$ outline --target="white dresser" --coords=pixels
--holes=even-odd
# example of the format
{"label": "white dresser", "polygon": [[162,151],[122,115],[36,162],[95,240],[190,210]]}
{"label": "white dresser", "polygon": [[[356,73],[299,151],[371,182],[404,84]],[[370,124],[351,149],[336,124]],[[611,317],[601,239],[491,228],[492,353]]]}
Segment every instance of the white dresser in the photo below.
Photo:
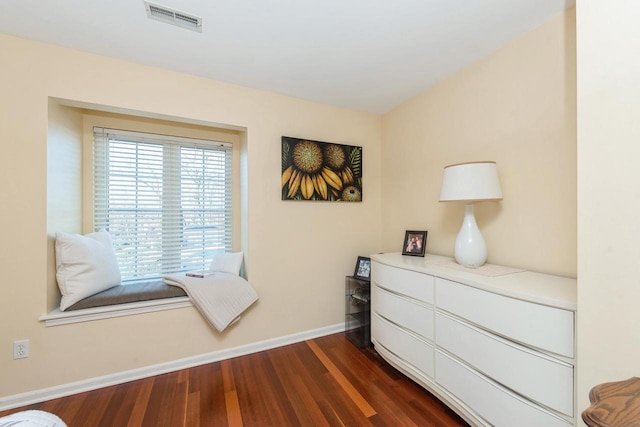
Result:
{"label": "white dresser", "polygon": [[376,350],[386,361],[433,393],[472,425],[516,427],[569,427],[575,424],[575,336],[576,280],[526,271],[518,271],[492,266],[484,266],[474,272],[466,271],[447,258],[428,254],[423,258],[391,253],[372,255],[371,308],[371,338]]}

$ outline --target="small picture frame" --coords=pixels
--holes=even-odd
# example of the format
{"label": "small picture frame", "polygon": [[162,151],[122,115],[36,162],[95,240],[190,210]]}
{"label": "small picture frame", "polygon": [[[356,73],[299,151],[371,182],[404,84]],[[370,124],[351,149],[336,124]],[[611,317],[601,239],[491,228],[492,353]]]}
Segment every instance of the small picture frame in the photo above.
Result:
{"label": "small picture frame", "polygon": [[405,236],[403,244],[402,255],[417,256],[425,257],[425,253],[427,237],[427,231],[420,231],[408,230],[405,232]]}
{"label": "small picture frame", "polygon": [[370,281],[371,269],[371,261],[369,257],[358,256],[353,277],[361,280]]}

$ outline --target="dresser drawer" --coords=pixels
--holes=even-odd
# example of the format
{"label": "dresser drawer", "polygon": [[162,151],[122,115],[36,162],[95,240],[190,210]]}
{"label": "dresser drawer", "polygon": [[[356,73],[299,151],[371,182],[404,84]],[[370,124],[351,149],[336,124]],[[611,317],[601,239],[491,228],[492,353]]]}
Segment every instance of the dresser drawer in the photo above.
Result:
{"label": "dresser drawer", "polygon": [[372,294],[371,298],[372,310],[381,316],[403,327],[412,331],[429,340],[433,341],[434,319],[434,312],[432,307],[397,295],[380,288],[375,285],[372,288]]}
{"label": "dresser drawer", "polygon": [[399,268],[392,267],[375,262],[372,262],[372,280],[380,286],[395,292],[406,295],[433,305],[434,297],[434,277],[429,275]]}
{"label": "dresser drawer", "polygon": [[570,311],[545,306],[495,294],[441,278],[436,278],[436,299],[438,308],[466,319],[482,327],[525,344],[572,358],[574,354],[574,314]]}
{"label": "dresser drawer", "polygon": [[441,313],[436,313],[436,344],[459,358],[469,365],[496,381],[520,394],[569,416],[573,416],[573,366],[507,341]]}
{"label": "dresser drawer", "polygon": [[390,323],[374,313],[372,313],[371,324],[373,338],[390,352],[397,356],[402,361],[410,365],[427,376],[432,378],[434,366],[433,362],[434,352],[432,345],[420,339],[408,332]]}
{"label": "dresser drawer", "polygon": [[497,427],[569,427],[573,425],[560,417],[514,394],[440,351],[435,351],[436,373],[436,382],[442,386],[471,408],[491,424]]}

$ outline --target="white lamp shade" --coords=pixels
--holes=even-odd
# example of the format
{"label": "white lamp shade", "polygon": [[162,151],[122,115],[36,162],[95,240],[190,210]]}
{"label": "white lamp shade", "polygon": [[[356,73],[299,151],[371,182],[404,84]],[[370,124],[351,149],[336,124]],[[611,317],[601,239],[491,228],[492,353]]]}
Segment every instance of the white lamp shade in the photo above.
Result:
{"label": "white lamp shade", "polygon": [[444,171],[440,197],[440,201],[467,201],[498,200],[502,199],[502,193],[497,171],[496,163],[491,161],[485,161],[481,162],[473,162],[450,165],[445,167]]}

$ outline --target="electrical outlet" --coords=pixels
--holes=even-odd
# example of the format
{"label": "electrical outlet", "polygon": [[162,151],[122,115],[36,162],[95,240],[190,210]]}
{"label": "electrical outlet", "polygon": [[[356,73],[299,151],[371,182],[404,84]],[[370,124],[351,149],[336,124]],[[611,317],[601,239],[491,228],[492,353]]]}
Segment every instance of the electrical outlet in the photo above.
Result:
{"label": "electrical outlet", "polygon": [[22,340],[18,341],[14,341],[13,346],[13,358],[16,359],[26,358],[29,357],[29,340]]}

